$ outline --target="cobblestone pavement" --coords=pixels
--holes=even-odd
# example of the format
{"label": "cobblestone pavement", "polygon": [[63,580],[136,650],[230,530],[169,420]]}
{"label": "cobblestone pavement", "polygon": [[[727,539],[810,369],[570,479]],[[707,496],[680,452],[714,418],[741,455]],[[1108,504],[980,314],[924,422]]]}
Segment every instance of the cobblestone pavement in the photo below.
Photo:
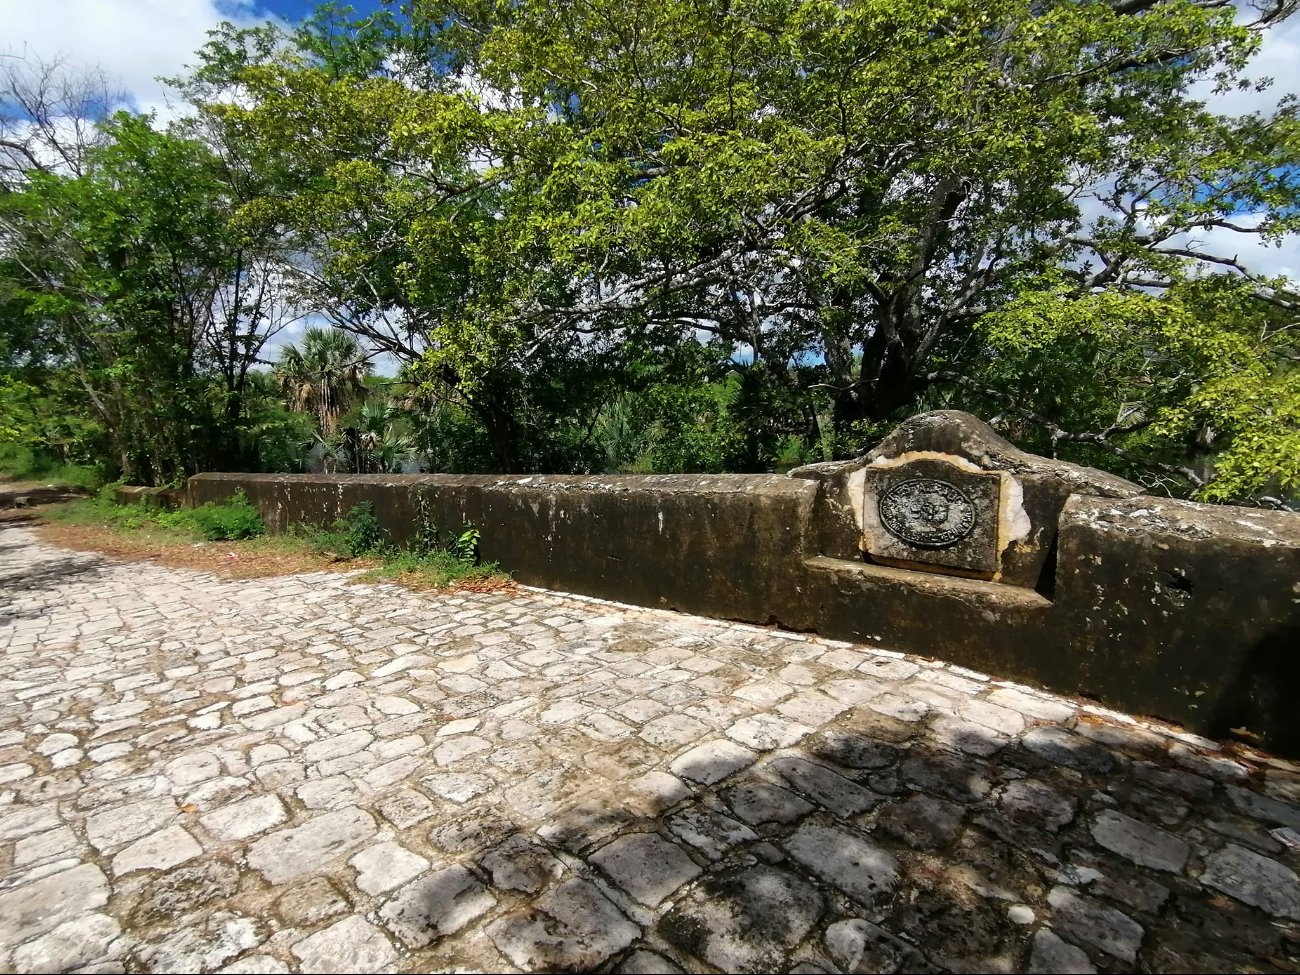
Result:
{"label": "cobblestone pavement", "polygon": [[1261,756],[1229,758],[1198,738],[898,653],[549,594],[421,595],[324,574],[241,581],[69,553],[40,545],[26,529],[4,528],[0,541],[0,970],[181,972],[610,970],[617,971],[1296,971],[1300,892],[1289,828],[1300,830],[1300,775],[1294,766]]}

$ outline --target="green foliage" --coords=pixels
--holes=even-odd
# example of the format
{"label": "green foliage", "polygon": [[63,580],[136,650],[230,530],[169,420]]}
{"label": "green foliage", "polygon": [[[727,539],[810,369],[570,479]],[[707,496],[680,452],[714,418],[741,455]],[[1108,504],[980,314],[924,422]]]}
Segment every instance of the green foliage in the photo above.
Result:
{"label": "green foliage", "polygon": [[[297,29],[221,27],[177,88],[197,110],[164,133],[149,118],[114,116],[72,172],[32,166],[0,189],[0,439],[72,464],[104,463],[136,482],[163,483],[208,466],[292,469],[313,435],[344,468],[386,474],[410,460],[445,471],[760,471],[861,452],[905,415],[929,406],[971,407],[1024,446],[1110,468],[1164,490],[1218,500],[1297,494],[1296,287],[1237,260],[1231,238],[1293,243],[1300,228],[1300,98],[1284,96],[1271,111],[1223,118],[1206,106],[1203,91],[1253,85],[1243,73],[1261,38],[1295,6],[1092,0],[590,0],[581,4],[423,0],[362,15],[326,2]],[[275,328],[312,310],[339,328],[309,331],[266,379],[253,369]],[[401,363],[400,383],[377,396],[367,363],[380,350]]]}
{"label": "green foliage", "polygon": [[479,545],[481,538],[481,532],[471,524],[467,524],[462,532],[448,546],[448,554],[461,561],[470,564],[477,564],[479,560]]}
{"label": "green foliage", "polygon": [[423,585],[442,586],[461,579],[483,579],[502,574],[495,564],[480,564],[478,551],[481,535],[478,529],[468,523],[455,537],[448,537],[445,544],[438,529],[426,515],[421,518],[415,534],[406,545],[392,544],[374,514],[372,504],[366,502],[353,507],[345,517],[337,520],[330,531],[311,530],[298,526],[296,535],[313,550],[379,562],[378,566],[367,573],[369,579],[412,578]]}
{"label": "green foliage", "polygon": [[342,554],[354,558],[376,554],[384,547],[386,534],[381,528],[373,510],[373,504],[364,502],[355,506],[343,517],[335,521],[332,532],[320,535],[322,544],[328,544]]}
{"label": "green foliage", "polygon": [[363,577],[369,581],[378,581],[398,579],[417,582],[421,586],[442,587],[455,582],[481,580],[504,575],[496,564],[480,564],[472,560],[463,559],[451,552],[443,551],[424,553],[404,550],[387,555],[381,565],[368,571]]}
{"label": "green foliage", "polygon": [[[1000,311],[984,317],[979,332],[990,348],[980,378],[1014,398],[1013,417],[1031,411],[1064,429],[1059,441],[1028,427],[1021,439],[1039,439],[1041,448],[1088,462],[1116,465],[1115,447],[1126,473],[1151,482],[1150,463],[1164,464],[1154,476],[1187,472],[1185,477],[1202,481],[1198,495],[1209,501],[1245,500],[1260,494],[1295,496],[1300,489],[1300,371],[1294,366],[1299,347],[1286,317],[1234,280],[1223,277],[1188,280],[1161,294],[1101,292],[1079,297],[1049,287],[1024,293]],[[1113,430],[1107,442],[1072,440],[1066,430]]]}
{"label": "green foliage", "polygon": [[96,497],[73,502],[51,509],[49,516],[57,521],[101,527],[132,533],[147,532],[183,539],[201,539],[211,541],[242,540],[256,538],[264,534],[265,526],[258,511],[241,491],[222,503],[210,502],[194,509],[183,508],[172,511],[165,511],[143,503],[125,505],[116,503],[113,491],[120,483],[103,485]]}
{"label": "green foliage", "polygon": [[224,502],[209,502],[195,508],[183,508],[158,515],[157,522],[165,528],[174,528],[192,531],[207,540],[216,541],[249,539],[265,534],[265,525],[258,510],[241,490]]}
{"label": "green foliage", "polygon": [[316,421],[318,431],[323,435],[331,435],[341,416],[367,394],[366,379],[373,369],[364,348],[354,337],[337,330],[311,328],[306,330],[300,344],[286,345],[282,350],[273,376],[291,408],[311,415]]}
{"label": "green foliage", "polygon": [[92,490],[98,489],[104,482],[104,471],[99,468],[68,463],[29,447],[13,444],[0,443],[0,474],[16,481],[39,481],[49,484]]}

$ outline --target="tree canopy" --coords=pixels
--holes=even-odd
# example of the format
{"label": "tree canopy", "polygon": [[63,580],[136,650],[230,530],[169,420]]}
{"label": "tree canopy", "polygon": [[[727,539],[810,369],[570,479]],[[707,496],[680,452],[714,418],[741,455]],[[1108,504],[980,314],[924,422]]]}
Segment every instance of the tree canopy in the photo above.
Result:
{"label": "tree canopy", "polygon": [[[1209,94],[1242,85],[1261,36],[1294,12],[1288,0],[1241,9],[1217,0],[585,0],[574,2],[417,0],[362,17],[327,3],[296,30],[221,28],[177,85],[195,113],[163,134],[146,120],[119,118],[102,126],[84,172],[22,165],[2,198],[8,253],[32,255],[7,276],[15,336],[45,320],[46,355],[79,370],[71,306],[91,293],[96,335],[111,321],[161,337],[174,360],[147,366],[166,385],[219,374],[229,403],[272,329],[258,314],[198,314],[233,281],[264,280],[283,304],[314,312],[398,363],[415,442],[428,458],[501,470],[623,468],[748,470],[859,453],[902,417],[934,405],[971,408],[1028,448],[1110,468],[1169,492],[1229,501],[1300,492],[1300,401],[1295,286],[1242,260],[1231,239],[1293,248],[1300,228],[1300,121],[1295,94],[1283,94],[1269,113],[1216,115]],[[120,213],[139,211],[130,272],[105,260]],[[145,161],[185,178],[172,194],[128,179]],[[224,334],[195,360],[180,335]],[[172,450],[166,473],[213,462]],[[53,231],[53,212],[89,215]],[[67,261],[84,279],[69,296]]]}

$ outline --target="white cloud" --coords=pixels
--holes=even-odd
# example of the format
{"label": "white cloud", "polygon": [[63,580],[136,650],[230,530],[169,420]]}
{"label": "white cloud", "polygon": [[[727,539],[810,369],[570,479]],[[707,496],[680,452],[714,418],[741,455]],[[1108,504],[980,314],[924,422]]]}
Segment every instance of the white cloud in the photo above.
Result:
{"label": "white cloud", "polygon": [[1238,90],[1217,94],[1212,91],[1212,82],[1204,81],[1193,87],[1192,92],[1195,97],[1205,100],[1212,110],[1225,115],[1242,115],[1257,111],[1268,111],[1275,107],[1280,97],[1287,94],[1300,94],[1300,74],[1296,73],[1300,61],[1300,15],[1295,15],[1283,23],[1268,30],[1263,34],[1259,51],[1243,73],[1243,78],[1253,81],[1271,79],[1273,83],[1263,91]]}
{"label": "white cloud", "polygon": [[55,4],[20,0],[0,4],[0,38],[5,38],[1,50],[8,54],[32,54],[46,61],[62,56],[72,68],[102,68],[112,81],[119,82],[139,111],[158,111],[161,118],[170,118],[177,110],[157,77],[181,75],[186,65],[195,63],[195,53],[208,39],[205,33],[226,19],[244,27],[263,22],[270,16],[249,0],[61,0]]}

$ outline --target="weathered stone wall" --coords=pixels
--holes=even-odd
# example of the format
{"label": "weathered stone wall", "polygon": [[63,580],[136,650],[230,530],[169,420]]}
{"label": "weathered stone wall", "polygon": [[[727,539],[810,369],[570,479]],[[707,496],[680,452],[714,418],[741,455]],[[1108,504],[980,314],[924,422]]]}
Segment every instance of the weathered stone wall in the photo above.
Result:
{"label": "weathered stone wall", "polygon": [[499,563],[521,582],[698,614],[766,622],[781,601],[789,575],[778,566],[797,566],[817,486],[781,476],[630,476],[626,477],[429,475],[268,475],[204,474],[190,480],[191,504],[223,499],[242,489],[259,508],[273,532],[296,522],[326,527],[361,502],[370,502],[379,521],[400,542],[426,522],[453,536],[468,522],[482,531],[481,556]]}
{"label": "weathered stone wall", "polygon": [[113,489],[114,500],[119,504],[139,504],[164,510],[171,510],[185,505],[187,497],[187,489],[131,486],[118,486]]}
{"label": "weathered stone wall", "polygon": [[[862,460],[798,469],[789,476],[360,476],[203,474],[189,480],[189,504],[224,499],[243,489],[276,532],[296,522],[325,526],[364,500],[395,538],[407,537],[426,521],[453,535],[470,521],[482,532],[481,553],[524,583],[711,616],[809,630],[936,658],[1181,723],[1218,738],[1236,729],[1280,751],[1300,755],[1300,711],[1286,699],[1300,665],[1300,515],[1154,499],[1117,477],[1021,453],[971,416],[946,412],[914,418]],[[894,524],[900,483],[913,492],[915,532]]]}

